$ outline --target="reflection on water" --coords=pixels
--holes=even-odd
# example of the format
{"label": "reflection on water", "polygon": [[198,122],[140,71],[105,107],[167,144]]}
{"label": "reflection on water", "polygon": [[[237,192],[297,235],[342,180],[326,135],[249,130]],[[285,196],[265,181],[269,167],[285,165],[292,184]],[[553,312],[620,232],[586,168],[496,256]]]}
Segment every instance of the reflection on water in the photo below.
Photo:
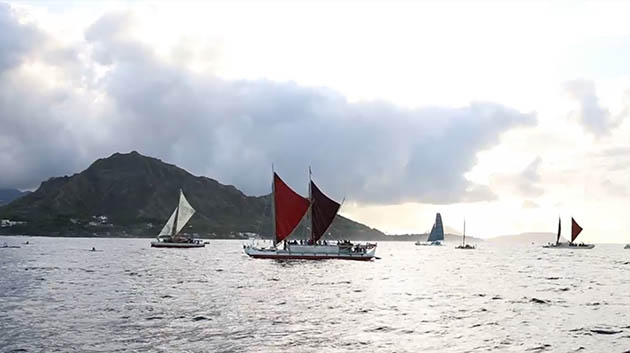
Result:
{"label": "reflection on water", "polygon": [[409,352],[554,351],[621,352],[630,348],[630,253],[621,246],[601,245],[590,251],[545,250],[536,246],[511,247],[482,244],[476,251],[459,251],[449,247],[418,247],[410,243],[380,243],[376,254],[383,259],[366,263],[347,261],[304,261],[282,262],[246,258],[239,241],[213,241],[204,249],[150,249],[148,239],[83,239],[0,237],[0,243],[22,245],[20,249],[0,249],[0,352],[110,352],[114,351],[265,352]]}

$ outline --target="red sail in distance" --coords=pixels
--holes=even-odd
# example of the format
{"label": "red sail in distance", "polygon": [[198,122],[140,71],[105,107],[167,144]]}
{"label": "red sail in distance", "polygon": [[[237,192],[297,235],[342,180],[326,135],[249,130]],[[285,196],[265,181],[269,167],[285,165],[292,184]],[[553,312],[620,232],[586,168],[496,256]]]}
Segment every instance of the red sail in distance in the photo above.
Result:
{"label": "red sail in distance", "polygon": [[308,199],[303,197],[294,191],[274,172],[274,193],[276,242],[280,242],[290,235],[291,233],[299,223],[308,209],[310,203]]}
{"label": "red sail in distance", "polygon": [[577,237],[583,229],[580,225],[578,225],[576,221],[572,218],[572,227],[571,242],[574,242]]}
{"label": "red sail in distance", "polygon": [[340,207],[340,204],[326,196],[311,180],[310,188],[311,186],[311,198],[312,226],[312,239],[313,243],[317,242],[322,237],[333,221]]}

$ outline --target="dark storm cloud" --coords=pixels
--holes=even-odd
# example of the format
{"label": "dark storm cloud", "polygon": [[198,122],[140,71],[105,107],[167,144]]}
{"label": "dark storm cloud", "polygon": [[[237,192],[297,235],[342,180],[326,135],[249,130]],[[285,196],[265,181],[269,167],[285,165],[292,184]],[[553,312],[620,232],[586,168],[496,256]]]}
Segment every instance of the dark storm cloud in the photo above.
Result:
{"label": "dark storm cloud", "polygon": [[609,110],[601,105],[597,96],[594,81],[580,79],[571,81],[565,83],[565,89],[571,98],[575,100],[579,106],[578,110],[570,113],[582,124],[585,130],[597,136],[604,136],[609,134],[611,130],[617,127],[629,112],[627,107],[617,115],[613,116]]}
{"label": "dark storm cloud", "polygon": [[37,47],[37,44],[41,42],[42,36],[35,27],[28,25],[20,25],[14,12],[8,4],[0,3],[0,73],[22,62],[26,55]]}
{"label": "dark storm cloud", "polygon": [[[108,68],[92,89],[103,95],[96,109],[86,95],[79,95],[70,88],[60,93],[60,102],[51,102],[35,96],[38,120],[28,117],[21,128],[14,128],[16,147],[34,155],[30,160],[39,161],[53,160],[55,165],[27,163],[12,178],[0,180],[0,186],[31,186],[50,176],[77,171],[77,165],[87,166],[90,160],[118,151],[136,150],[179,165],[197,174],[207,175],[223,182],[233,184],[249,194],[269,193],[271,165],[298,191],[306,192],[308,165],[312,166],[315,180],[334,198],[346,196],[354,201],[385,204],[412,201],[444,203],[493,199],[494,195],[488,188],[470,183],[462,176],[476,164],[476,152],[496,145],[501,133],[517,126],[535,124],[535,117],[494,103],[476,103],[460,108],[438,108],[404,109],[385,102],[367,102],[351,103],[334,91],[268,81],[229,81],[194,73],[160,59],[147,47],[131,39],[126,32],[130,19],[126,14],[114,14],[103,17],[86,31],[86,45],[90,48],[92,60]],[[0,166],[6,168],[5,159],[21,163],[9,149],[0,152]],[[22,134],[40,136],[39,140],[20,143]],[[87,67],[82,70],[84,75],[93,71]],[[0,133],[0,144],[8,137]],[[19,83],[2,85],[3,90]],[[42,148],[30,148],[27,144],[35,144]],[[63,106],[66,114],[60,113],[59,105]],[[15,102],[13,109],[20,109],[20,104]]]}
{"label": "dark storm cloud", "polygon": [[47,87],[34,75],[23,75],[20,69],[22,65],[37,58],[44,58],[49,65],[71,70],[73,58],[72,51],[54,47],[53,41],[32,24],[21,24],[15,13],[7,4],[0,3],[0,187],[10,187],[29,188],[35,186],[39,180],[72,170],[81,164],[76,163],[81,156],[82,141],[76,141],[74,134],[70,132],[74,123],[79,106],[69,100],[70,90],[66,88]]}

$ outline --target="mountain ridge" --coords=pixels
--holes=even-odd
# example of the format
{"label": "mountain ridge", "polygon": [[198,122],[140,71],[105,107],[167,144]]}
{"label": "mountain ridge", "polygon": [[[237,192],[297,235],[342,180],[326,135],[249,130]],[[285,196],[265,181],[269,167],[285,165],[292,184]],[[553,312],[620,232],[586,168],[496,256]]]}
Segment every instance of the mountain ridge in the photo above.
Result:
{"label": "mountain ridge", "polygon": [[[86,169],[70,176],[54,177],[42,182],[37,190],[0,208],[0,217],[28,223],[12,229],[3,229],[4,234],[9,231],[27,234],[80,236],[84,235],[99,236],[155,236],[176,206],[180,187],[197,212],[186,227],[185,231],[203,237],[244,237],[246,233],[257,233],[268,236],[271,232],[271,216],[270,195],[258,196],[247,196],[235,187],[204,176],[196,176],[175,165],[133,151],[129,153],[115,153],[108,157],[97,159]],[[381,232],[338,215],[328,231],[332,237],[375,239],[384,236]],[[303,225],[294,236],[299,238],[301,234],[306,234]]]}
{"label": "mountain ridge", "polygon": [[0,206],[6,205],[14,200],[24,196],[24,195],[28,195],[29,191],[21,191],[16,189],[4,188],[0,190]]}

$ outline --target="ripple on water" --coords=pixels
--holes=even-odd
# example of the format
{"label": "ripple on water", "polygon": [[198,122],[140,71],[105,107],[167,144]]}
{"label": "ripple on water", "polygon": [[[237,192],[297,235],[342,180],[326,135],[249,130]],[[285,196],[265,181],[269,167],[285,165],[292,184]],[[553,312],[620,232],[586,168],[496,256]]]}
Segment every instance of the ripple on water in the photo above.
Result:
{"label": "ripple on water", "polygon": [[525,349],[525,351],[532,352],[539,352],[546,351],[551,349],[551,345],[547,344],[543,344],[535,347]]}
{"label": "ripple on water", "polygon": [[[484,352],[493,351],[570,352],[581,346],[588,352],[620,352],[619,346],[630,340],[630,330],[625,316],[630,283],[620,272],[628,256],[605,246],[580,254],[543,253],[541,249],[496,247],[488,243],[483,251],[465,254],[453,251],[423,251],[421,257],[411,243],[379,243],[382,260],[368,263],[326,261],[315,263],[305,261],[281,263],[267,260],[250,260],[243,254],[240,242],[218,241],[210,248],[192,252],[156,251],[148,248],[146,240],[128,239],[68,239],[38,238],[32,245],[18,252],[2,253],[0,264],[0,325],[11,330],[0,336],[0,351],[23,349],[30,351],[196,351],[293,353],[323,351],[340,352]],[[106,251],[98,254],[68,248],[93,246]]]}

